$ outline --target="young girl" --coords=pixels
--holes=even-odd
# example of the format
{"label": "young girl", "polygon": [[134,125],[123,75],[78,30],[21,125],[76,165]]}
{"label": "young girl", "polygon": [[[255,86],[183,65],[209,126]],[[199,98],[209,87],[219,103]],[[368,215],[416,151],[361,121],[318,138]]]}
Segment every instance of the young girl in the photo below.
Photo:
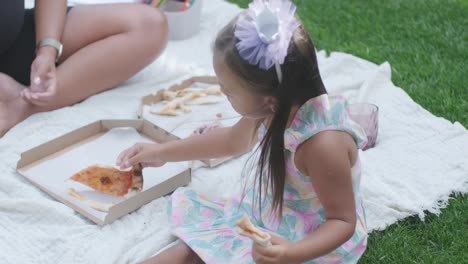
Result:
{"label": "young girl", "polygon": [[[173,194],[169,214],[174,234],[183,241],[150,259],[147,263],[190,263],[194,258],[200,262],[215,263],[356,263],[366,249],[367,233],[361,196],[359,192],[360,168],[357,149],[365,144],[365,136],[360,128],[348,118],[344,100],[328,96],[320,76],[313,43],[295,16],[295,8],[291,2],[282,0],[273,0],[267,3],[260,0],[255,0],[250,7],[219,32],[214,45],[214,66],[220,85],[233,107],[243,117],[234,127],[220,128],[202,135],[164,144],[138,144],[125,151],[119,156],[117,163],[124,169],[141,162],[144,166],[160,166],[167,162],[205,159],[243,154],[251,150],[259,140],[260,154],[253,184],[247,185],[242,193],[228,201],[209,201],[198,195],[191,188],[180,188]],[[254,243],[248,238],[238,235],[235,230],[236,222],[246,213],[255,225],[272,234],[272,246],[263,247]]]}

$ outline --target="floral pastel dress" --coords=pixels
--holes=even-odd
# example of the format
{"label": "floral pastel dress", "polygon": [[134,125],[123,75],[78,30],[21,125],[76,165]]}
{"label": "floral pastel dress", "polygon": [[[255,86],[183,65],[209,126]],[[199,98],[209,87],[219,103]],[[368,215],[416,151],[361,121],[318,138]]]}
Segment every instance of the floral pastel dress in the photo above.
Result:
{"label": "floral pastel dress", "polygon": [[[230,200],[224,201],[211,201],[199,195],[188,187],[180,188],[173,193],[169,212],[170,222],[173,228],[173,234],[182,240],[208,264],[221,263],[254,263],[251,253],[252,241],[248,238],[238,235],[235,230],[236,221],[240,219],[244,213],[248,214],[254,224],[263,229],[281,236],[291,241],[299,241],[316,230],[325,220],[324,209],[315,192],[310,178],[299,171],[294,164],[294,155],[299,145],[321,131],[332,130],[346,131],[353,137],[360,148],[366,144],[366,137],[362,129],[350,119],[347,113],[345,100],[340,97],[330,97],[326,94],[311,99],[301,106],[284,136],[287,175],[284,193],[283,215],[280,220],[271,213],[271,205],[272,197],[270,193],[264,194],[262,205],[261,216],[257,204],[253,204],[253,196],[258,194],[252,189],[246,189],[242,200],[242,193]],[[356,263],[367,247],[367,234],[364,210],[359,188],[361,170],[359,159],[352,169],[352,179],[356,205],[357,221],[354,235],[341,246],[329,254],[306,263]],[[260,129],[260,138],[265,130]]]}

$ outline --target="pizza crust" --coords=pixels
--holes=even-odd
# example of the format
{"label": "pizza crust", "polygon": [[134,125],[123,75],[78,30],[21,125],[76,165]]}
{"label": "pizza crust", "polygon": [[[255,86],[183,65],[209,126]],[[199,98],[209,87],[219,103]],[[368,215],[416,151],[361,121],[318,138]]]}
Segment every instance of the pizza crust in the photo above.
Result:
{"label": "pizza crust", "polygon": [[223,100],[215,98],[210,98],[207,96],[221,96],[223,95],[218,85],[214,85],[203,89],[199,89],[187,88],[176,92],[166,90],[162,92],[162,96],[163,100],[167,102],[161,110],[156,110],[155,104],[150,111],[153,114],[168,116],[177,116],[177,110],[179,109],[183,111],[184,113],[188,113],[192,111],[187,105],[200,105],[217,104]]}
{"label": "pizza crust", "polygon": [[167,101],[171,101],[175,99],[177,95],[177,93],[172,91],[165,90],[162,94],[163,100]]}
{"label": "pizza crust", "polygon": [[190,105],[210,105],[217,104],[223,101],[223,99],[222,98],[210,97],[205,97],[203,98],[197,98],[190,101],[185,104]]}
{"label": "pizza crust", "polygon": [[265,247],[271,246],[271,236],[269,233],[265,232],[262,231],[255,226],[253,224],[245,213],[242,218],[237,222],[237,226],[236,230],[240,235],[248,237],[258,244]]}
{"label": "pizza crust", "polygon": [[209,95],[212,95],[221,96],[224,94],[221,91],[220,86],[216,85],[214,85],[209,87],[208,87],[203,90],[203,92]]}

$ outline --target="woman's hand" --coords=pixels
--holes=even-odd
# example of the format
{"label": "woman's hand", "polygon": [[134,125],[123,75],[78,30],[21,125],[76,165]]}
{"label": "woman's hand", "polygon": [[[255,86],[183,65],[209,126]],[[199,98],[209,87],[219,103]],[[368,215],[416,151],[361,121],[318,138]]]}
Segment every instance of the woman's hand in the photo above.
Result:
{"label": "woman's hand", "polygon": [[290,264],[292,263],[289,257],[290,250],[293,244],[293,243],[277,236],[272,235],[271,240],[272,246],[264,247],[255,243],[252,248],[252,256],[256,264],[286,264],[284,263]]}
{"label": "woman's hand", "polygon": [[44,47],[39,50],[37,55],[31,66],[31,83],[30,88],[25,89],[21,92],[21,96],[25,99],[31,103],[35,105],[42,106],[46,105],[53,99],[57,92],[57,85],[56,72],[55,61],[56,51],[51,47]]}
{"label": "woman's hand", "polygon": [[166,162],[160,156],[161,144],[147,143],[138,143],[133,146],[122,152],[117,159],[117,165],[122,169],[126,169],[131,167],[139,163],[144,167],[158,167],[163,166]]}

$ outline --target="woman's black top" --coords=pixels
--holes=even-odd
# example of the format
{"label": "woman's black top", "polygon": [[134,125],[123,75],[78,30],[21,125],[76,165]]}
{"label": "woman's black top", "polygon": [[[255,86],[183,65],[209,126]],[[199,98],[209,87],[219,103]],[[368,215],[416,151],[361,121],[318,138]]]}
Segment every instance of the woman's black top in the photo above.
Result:
{"label": "woman's black top", "polygon": [[13,43],[17,37],[21,29],[23,24],[24,14],[24,1],[16,0],[1,0],[0,3],[0,54],[7,50]]}

